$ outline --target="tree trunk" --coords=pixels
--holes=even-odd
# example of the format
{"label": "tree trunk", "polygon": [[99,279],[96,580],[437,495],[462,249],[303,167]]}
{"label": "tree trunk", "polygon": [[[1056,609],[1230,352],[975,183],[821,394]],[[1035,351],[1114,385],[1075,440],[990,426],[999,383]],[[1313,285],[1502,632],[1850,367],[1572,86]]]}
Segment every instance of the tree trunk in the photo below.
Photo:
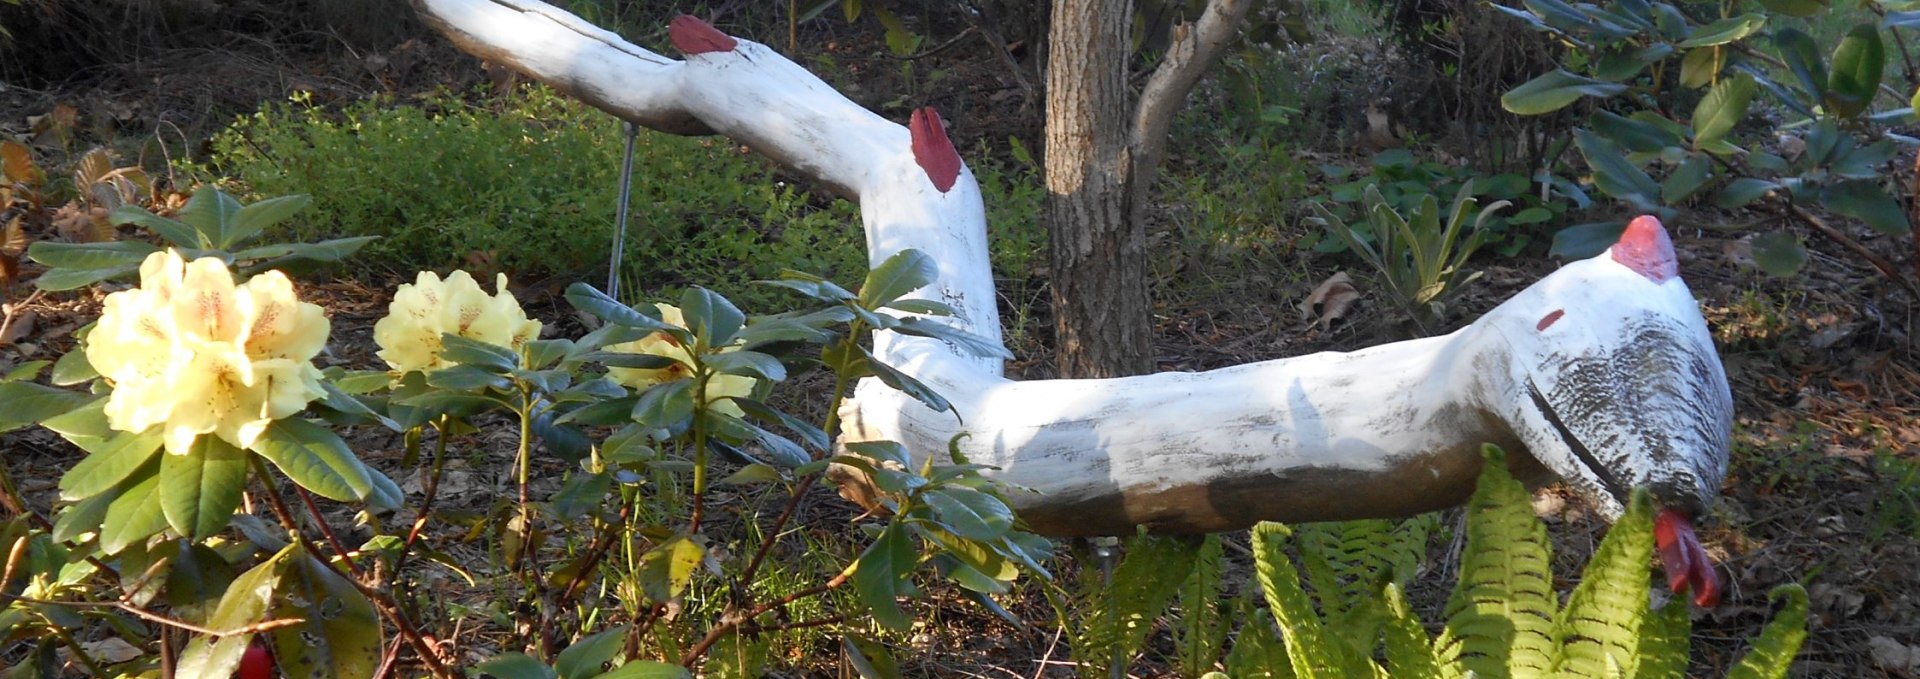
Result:
{"label": "tree trunk", "polygon": [[1045,208],[1051,238],[1052,304],[1059,354],[1056,362],[1062,377],[1111,377],[1148,373],[1153,367],[1143,225],[1132,219],[1132,174],[1129,97],[1125,85],[1131,0],[1062,0],[1053,8],[1047,82],[1045,146],[1047,196]]}

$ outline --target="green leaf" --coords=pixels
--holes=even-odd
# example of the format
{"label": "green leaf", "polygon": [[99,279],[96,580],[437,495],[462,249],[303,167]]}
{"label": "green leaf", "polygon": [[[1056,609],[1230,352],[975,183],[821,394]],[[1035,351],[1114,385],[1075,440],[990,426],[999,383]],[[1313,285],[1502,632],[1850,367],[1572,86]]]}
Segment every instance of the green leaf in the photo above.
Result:
{"label": "green leaf", "polygon": [[[236,630],[266,619],[274,591],[278,589],[283,565],[294,549],[290,546],[234,579],[205,625],[217,631]],[[184,677],[227,677],[233,675],[253,637],[249,635],[230,635],[221,637],[197,636],[186,646],[175,674]]]}
{"label": "green leaf", "polygon": [[910,627],[910,619],[896,600],[902,593],[902,585],[915,566],[916,558],[907,530],[900,523],[890,523],[850,567],[852,571],[851,580],[859,600],[871,611],[877,623],[891,630],[904,631]]}
{"label": "green leaf", "polygon": [[1818,12],[1826,7],[1826,0],[1759,0],[1759,4],[1771,11],[1795,17],[1808,17]]}
{"label": "green leaf", "polygon": [[232,241],[227,237],[231,231],[234,217],[241,208],[239,202],[213,185],[205,185],[194,192],[185,205],[178,213],[180,220],[195,228],[214,249],[225,249]]}
{"label": "green leaf", "polygon": [[1855,117],[1868,108],[1878,91],[1886,59],[1885,49],[1877,29],[1873,23],[1863,23],[1854,27],[1835,49],[1832,56],[1832,69],[1828,83],[1829,88],[1825,102],[1832,111],[1844,118]]}
{"label": "green leaf", "polygon": [[469,365],[497,373],[509,372],[518,366],[519,357],[515,350],[460,336],[452,333],[443,333],[441,358],[464,365]]}
{"label": "green leaf", "polygon": [[390,480],[358,459],[344,441],[333,430],[296,418],[276,420],[250,448],[273,464],[297,484],[319,495],[342,502],[363,501],[373,507],[385,509],[397,508],[403,500]]}
{"label": "green leaf", "polygon": [[1784,679],[1806,636],[1809,603],[1806,591],[1799,584],[1787,584],[1776,587],[1769,592],[1769,600],[1787,599],[1786,605],[1773,619],[1754,642],[1751,650],[1727,673],[1727,679]]}
{"label": "green leaf", "polygon": [[976,490],[962,487],[930,488],[917,496],[930,507],[946,529],[964,538],[985,541],[997,539],[1013,527],[1013,512],[998,498]]}
{"label": "green leaf", "polygon": [[1757,13],[1747,13],[1736,16],[1724,18],[1696,29],[1690,37],[1677,45],[1683,48],[1692,48],[1723,45],[1743,39],[1759,31],[1767,23],[1767,16]]}
{"label": "green leaf", "polygon": [[1695,131],[1694,145],[1696,149],[1709,147],[1724,139],[1745,116],[1757,88],[1754,79],[1745,73],[1737,73],[1730,77],[1721,79],[1696,106],[1691,121]]}
{"label": "green leaf", "polygon": [[780,480],[780,473],[772,466],[762,463],[753,463],[744,466],[717,482],[718,485],[733,486],[742,486],[755,485],[774,482]]}
{"label": "green leaf", "polygon": [[1828,76],[1823,59],[1814,40],[1805,33],[1793,28],[1784,28],[1775,32],[1773,40],[1783,60],[1794,74],[1804,92],[1814,101],[1820,101],[1825,98],[1828,86]]}
{"label": "green leaf", "polygon": [[203,613],[210,613],[231,585],[235,577],[232,566],[216,551],[205,544],[189,543],[184,540],[177,540],[173,543],[177,548],[167,572],[165,590],[167,604],[177,609],[190,609],[191,617],[198,620]]}
{"label": "green leaf", "polygon": [[491,372],[480,366],[459,364],[432,371],[426,375],[426,382],[429,386],[441,389],[472,392],[487,389],[506,391],[513,385],[512,381],[505,376]]}
{"label": "green leaf", "polygon": [[518,652],[504,652],[478,664],[475,668],[481,672],[499,679],[558,679],[559,675],[553,669],[536,659]]}
{"label": "green leaf", "polygon": [[147,242],[130,240],[92,243],[67,243],[51,241],[38,241],[29,246],[28,255],[34,261],[50,268],[91,270],[101,270],[123,268],[130,265],[136,269],[149,255],[160,250]]}
{"label": "green leaf", "polygon": [[684,591],[707,553],[703,545],[684,535],[678,535],[652,548],[642,555],[640,572],[642,587],[648,598],[657,603],[666,603],[678,596]]}
{"label": "green leaf", "polygon": [[859,304],[862,308],[873,310],[892,303],[904,295],[929,285],[938,274],[937,262],[930,256],[918,250],[906,249],[894,254],[870,271],[859,292]]}
{"label": "green leaf", "polygon": [[1441,662],[1420,621],[1412,612],[1399,586],[1389,582],[1385,587],[1388,617],[1383,629],[1385,652],[1389,666],[1389,676],[1402,677],[1442,677]]}
{"label": "green leaf", "polygon": [[949,402],[927,385],[917,379],[881,362],[875,358],[863,347],[855,347],[858,352],[866,358],[865,364],[879,380],[888,386],[907,394],[936,412],[947,412],[953,409]]}
{"label": "green leaf", "polygon": [[[1637,676],[1640,635],[1648,605],[1649,589],[1648,565],[1653,556],[1653,511],[1651,498],[1644,488],[1634,489],[1625,515],[1616,521],[1585,568],[1580,581],[1553,622],[1556,647],[1552,670],[1575,676],[1602,677],[1613,671],[1628,677]],[[1529,506],[1528,519],[1539,525]]]}
{"label": "green leaf", "polygon": [[248,266],[249,270],[265,270],[286,262],[305,260],[324,262],[341,261],[380,237],[376,236],[356,236],[309,243],[296,243],[274,244],[250,248],[233,253],[233,258],[237,261],[272,260],[261,264]]}
{"label": "green leaf", "polygon": [[1293,679],[1294,675],[1286,647],[1281,641],[1271,616],[1263,615],[1261,610],[1252,603],[1254,598],[1259,596],[1258,588],[1248,587],[1243,589],[1247,598],[1242,600],[1244,622],[1223,664],[1232,679]]}
{"label": "green leaf", "polygon": [[108,220],[115,225],[134,225],[146,227],[158,234],[174,246],[182,248],[210,248],[212,243],[203,239],[194,228],[182,222],[167,218],[161,217],[135,205],[122,205],[109,212]]}
{"label": "green leaf", "polygon": [[1302,587],[1298,572],[1285,550],[1290,530],[1282,524],[1263,521],[1252,529],[1252,548],[1255,555],[1255,576],[1269,605],[1269,609],[1285,633],[1283,637],[1295,675],[1303,678],[1371,676],[1378,673],[1353,672],[1362,659],[1351,657],[1351,647],[1329,634]]}
{"label": "green leaf", "polygon": [[1645,153],[1658,153],[1668,148],[1681,145],[1684,141],[1680,134],[1667,127],[1644,120],[1626,118],[1608,111],[1598,111],[1589,120],[1589,126],[1596,132],[1630,151]]}
{"label": "green leaf", "polygon": [[[1446,626],[1434,645],[1443,661],[1485,676],[1543,676],[1549,666],[1554,647],[1552,624],[1555,606],[1549,543],[1543,523],[1533,513],[1530,494],[1508,471],[1505,453],[1490,445],[1483,447],[1483,463],[1477,489],[1469,502],[1466,545],[1460,566],[1460,576],[1446,606]],[[1644,584],[1648,578],[1643,571],[1632,576]]]}
{"label": "green leaf", "polygon": [[601,505],[612,487],[613,481],[612,475],[604,472],[598,473],[575,472],[551,498],[552,512],[556,517],[566,521],[571,521],[585,515],[589,511]]}
{"label": "green leaf", "polygon": [[92,380],[100,376],[85,355],[83,345],[62,355],[55,363],[48,380],[52,384],[58,386],[72,386]]}
{"label": "green leaf", "polygon": [[621,650],[628,627],[622,625],[582,638],[570,645],[557,656],[554,667],[559,679],[588,679],[602,675],[602,666],[611,661]]}
{"label": "green leaf", "polygon": [[1586,259],[1600,254],[1617,242],[1626,225],[1625,221],[1611,221],[1582,224],[1566,228],[1556,232],[1549,255],[1571,259]]}
{"label": "green leaf", "polygon": [[1669,204],[1680,204],[1698,192],[1712,177],[1712,162],[1706,155],[1692,154],[1679,164],[1661,185],[1662,200]]}
{"label": "green leaf", "polygon": [[1638,677],[1684,677],[1690,658],[1690,607],[1686,597],[1673,597],[1661,608],[1646,616],[1640,633],[1639,664]]}
{"label": "green leaf", "polygon": [[129,546],[165,529],[168,521],[160,505],[158,462],[149,462],[147,466],[131,475],[122,485],[124,489],[108,505],[99,529],[100,549],[108,554],[117,554]]}
{"label": "green leaf", "polygon": [[733,303],[724,297],[705,288],[694,286],[682,293],[680,305],[687,327],[705,347],[720,347],[729,343],[745,324],[745,315]]}
{"label": "green leaf", "polygon": [[1690,50],[1681,61],[1680,82],[1683,87],[1698,89],[1708,86],[1718,77],[1726,62],[1726,47],[1703,47]]}
{"label": "green leaf", "polygon": [[132,277],[139,271],[139,264],[131,264],[104,269],[53,269],[43,273],[35,279],[35,285],[42,290],[53,292],[76,289],[107,280]]}
{"label": "green leaf", "polygon": [[641,393],[631,409],[630,416],[631,420],[651,429],[679,430],[685,426],[694,412],[693,389],[696,383],[689,378],[652,386]]}
{"label": "green leaf", "polygon": [[1654,212],[1658,207],[1659,187],[1644,171],[1630,163],[1613,143],[1585,129],[1575,129],[1576,144],[1594,172],[1595,185],[1603,192],[1611,196],[1628,202],[1636,209],[1643,212]]}
{"label": "green leaf", "polygon": [[901,334],[936,339],[946,342],[968,355],[1007,359],[1012,359],[1012,355],[1000,342],[956,328],[941,320],[913,317],[903,318],[892,330]]}
{"label": "green leaf", "polygon": [[1756,236],[1751,243],[1753,259],[1760,269],[1773,276],[1782,277],[1792,276],[1804,266],[1808,258],[1807,251],[1793,234],[1784,230],[1769,232]]}
{"label": "green leaf", "polygon": [[883,644],[850,634],[842,637],[841,646],[843,653],[861,679],[898,679],[902,676],[896,662]]}
{"label": "green leaf", "polygon": [[564,296],[574,307],[609,323],[652,331],[678,330],[675,326],[664,323],[658,316],[658,311],[648,304],[645,311],[628,306],[583,282],[576,282],[568,287]]}
{"label": "green leaf", "polygon": [[0,409],[0,432],[6,431],[42,421],[73,410],[95,399],[93,395],[22,381],[0,382],[0,404],[5,404],[4,409]]}
{"label": "green leaf", "polygon": [[226,527],[240,503],[247,476],[247,453],[215,435],[203,434],[197,438],[187,453],[161,455],[158,495],[165,519],[175,532],[196,542],[208,538]]}
{"label": "green leaf", "polygon": [[1911,231],[1911,226],[1901,205],[1876,182],[1867,180],[1849,180],[1826,186],[1820,193],[1820,203],[1830,210],[1861,221],[1877,232],[1888,235],[1903,235]]}
{"label": "green leaf", "polygon": [[281,579],[274,588],[274,605],[270,614],[278,618],[304,618],[304,623],[274,630],[270,633],[276,664],[281,672],[290,677],[372,677],[378,667],[383,650],[382,625],[371,601],[347,579],[295,544],[289,548],[293,552],[283,564]]}
{"label": "green leaf", "polygon": [[1715,197],[1716,206],[1726,209],[1733,209],[1745,206],[1765,196],[1772,191],[1782,188],[1777,182],[1757,178],[1745,177],[1733,180]]}
{"label": "green leaf", "polygon": [[1627,89],[1625,85],[1578,75],[1563,69],[1556,69],[1518,86],[1501,97],[1502,106],[1510,112],[1520,115],[1536,115],[1548,113],[1561,109],[1583,96],[1608,97],[1624,93]]}
{"label": "green leaf", "polygon": [[1222,599],[1221,582],[1223,574],[1224,549],[1218,534],[1208,534],[1202,541],[1189,574],[1177,594],[1180,615],[1172,629],[1180,675],[1187,677],[1202,676],[1220,660],[1231,622],[1231,611]]}
{"label": "green leaf", "polygon": [[680,665],[656,661],[634,660],[604,674],[598,675],[595,679],[690,679],[691,675],[688,670]]}
{"label": "green leaf", "polygon": [[753,351],[739,350],[710,355],[704,358],[706,366],[722,374],[749,376],[772,381],[780,381],[786,378],[786,370],[779,360],[770,355]]}
{"label": "green leaf", "polygon": [[221,249],[227,249],[236,243],[252,237],[270,227],[284,222],[295,213],[311,204],[310,196],[297,194],[264,199],[241,208],[234,214],[224,241],[215,245]]}

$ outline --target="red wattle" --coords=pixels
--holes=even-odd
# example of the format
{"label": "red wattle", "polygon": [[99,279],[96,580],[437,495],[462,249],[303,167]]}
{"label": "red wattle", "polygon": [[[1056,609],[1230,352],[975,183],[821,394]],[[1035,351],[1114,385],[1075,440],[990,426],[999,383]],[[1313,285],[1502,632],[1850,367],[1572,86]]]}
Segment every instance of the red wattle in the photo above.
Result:
{"label": "red wattle", "polygon": [[1617,242],[1611,247],[1612,259],[1656,283],[1661,283],[1678,275],[1677,260],[1669,236],[1660,221],[1652,215],[1643,215],[1632,220]]}
{"label": "red wattle", "polygon": [[1693,570],[1692,564],[1693,552],[1686,544],[1694,539],[1692,528],[1687,518],[1676,510],[1669,509],[1661,511],[1655,521],[1655,542],[1671,592],[1679,593],[1686,590]]}
{"label": "red wattle", "polygon": [[737,46],[736,40],[703,21],[690,15],[680,15],[671,20],[669,27],[669,37],[674,47],[684,54],[693,55],[715,52],[725,52],[734,50]]}
{"label": "red wattle", "polygon": [[1692,569],[1688,576],[1688,583],[1694,593],[1694,602],[1704,608],[1712,608],[1718,604],[1720,596],[1720,586],[1713,563],[1696,539],[1688,542],[1691,554]]}
{"label": "red wattle", "polygon": [[916,162],[924,171],[937,189],[943,193],[949,191],[955,183],[961,167],[961,160],[945,131],[940,117],[932,107],[923,107],[912,112],[909,125],[912,152]]}

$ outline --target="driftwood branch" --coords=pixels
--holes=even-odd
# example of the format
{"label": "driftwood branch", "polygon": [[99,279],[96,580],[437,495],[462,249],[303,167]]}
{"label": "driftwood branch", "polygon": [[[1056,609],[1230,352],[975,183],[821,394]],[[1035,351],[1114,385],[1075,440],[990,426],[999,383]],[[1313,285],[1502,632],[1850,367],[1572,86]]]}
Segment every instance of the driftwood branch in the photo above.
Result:
{"label": "driftwood branch", "polygon": [[[1052,535],[1122,534],[1141,524],[1163,532],[1225,531],[1261,520],[1305,521],[1406,515],[1456,504],[1469,493],[1486,441],[1515,450],[1512,465],[1537,478],[1562,477],[1613,513],[1631,486],[1651,486],[1662,503],[1697,514],[1715,495],[1725,474],[1732,396],[1693,297],[1678,277],[1666,232],[1655,219],[1642,218],[1606,255],[1568,265],[1455,334],[1344,353],[1325,353],[1198,373],[1169,373],[1105,380],[1007,381],[995,359],[964,356],[942,342],[882,332],[873,339],[877,357],[939,390],[957,411],[939,414],[873,380],[862,382],[844,411],[847,439],[897,439],[922,456],[944,455],[951,440],[975,462],[996,466],[1022,516],[1035,530]],[[959,313],[942,321],[999,342],[981,193],[930,109],[916,112],[911,130],[864,110],[773,50],[682,16],[669,33],[685,60],[666,59],[531,0],[414,0],[421,13],[465,48],[562,88],[622,118],[675,133],[708,130],[734,138],[859,201],[872,263],[910,247],[933,254],[939,263],[936,281],[915,295],[946,302]],[[1185,40],[1197,60],[1214,31],[1205,17]]]}

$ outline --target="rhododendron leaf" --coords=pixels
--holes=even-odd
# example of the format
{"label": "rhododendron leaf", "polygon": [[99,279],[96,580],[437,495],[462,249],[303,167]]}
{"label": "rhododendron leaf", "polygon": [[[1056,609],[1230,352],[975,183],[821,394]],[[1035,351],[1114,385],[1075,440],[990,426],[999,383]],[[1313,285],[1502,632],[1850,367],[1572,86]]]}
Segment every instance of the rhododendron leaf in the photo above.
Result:
{"label": "rhododendron leaf", "polygon": [[201,435],[186,454],[169,454],[162,456],[159,477],[160,504],[168,524],[179,534],[197,541],[210,537],[226,527],[239,505],[246,482],[248,453],[213,435]]}

